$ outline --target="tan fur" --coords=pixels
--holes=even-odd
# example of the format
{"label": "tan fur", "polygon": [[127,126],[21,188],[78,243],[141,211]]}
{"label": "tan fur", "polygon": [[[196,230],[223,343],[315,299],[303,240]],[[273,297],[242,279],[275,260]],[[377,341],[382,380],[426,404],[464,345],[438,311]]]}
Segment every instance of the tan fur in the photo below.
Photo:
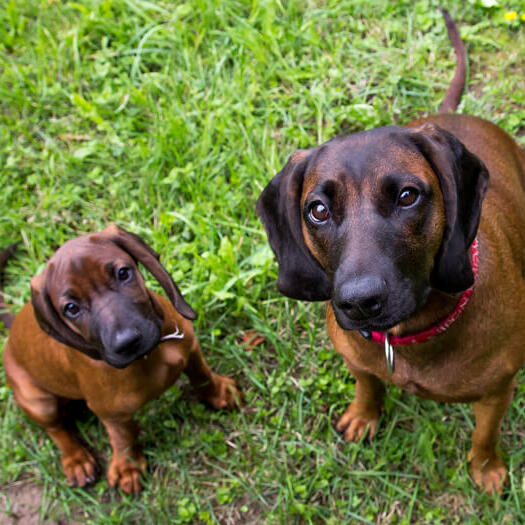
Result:
{"label": "tan fur", "polygon": [[[217,375],[210,370],[202,355],[191,322],[178,313],[168,299],[147,290],[156,309],[160,309],[163,317],[161,336],[173,333],[177,327],[184,333],[184,339],[167,341],[158,345],[144,357],[134,361],[125,368],[117,369],[102,360],[93,359],[76,349],[59,342],[45,333],[39,326],[31,302],[25,305],[14,320],[3,356],[7,380],[20,407],[45,430],[58,446],[62,454],[62,464],[68,481],[73,485],[82,486],[94,480],[96,468],[95,460],[73,433],[63,426],[59,409],[60,403],[65,399],[84,399],[91,410],[100,418],[109,435],[113,452],[107,475],[109,486],[119,486],[126,494],[141,490],[140,476],[146,465],[144,457],[136,442],[137,427],[133,420],[133,414],[146,403],[160,395],[175,382],[182,372],[187,374],[199,397],[216,409],[233,408],[240,395],[231,379]],[[89,275],[92,285],[83,280],[83,294],[89,294],[92,287],[102,283],[103,275],[94,271]],[[58,281],[68,278],[60,268],[54,278]],[[59,304],[60,297],[52,296],[53,304]],[[95,262],[97,257],[95,249],[90,261]],[[82,327],[71,327],[78,333],[82,333]],[[34,279],[33,286],[39,285],[39,279]],[[68,246],[74,253],[75,243]]]}

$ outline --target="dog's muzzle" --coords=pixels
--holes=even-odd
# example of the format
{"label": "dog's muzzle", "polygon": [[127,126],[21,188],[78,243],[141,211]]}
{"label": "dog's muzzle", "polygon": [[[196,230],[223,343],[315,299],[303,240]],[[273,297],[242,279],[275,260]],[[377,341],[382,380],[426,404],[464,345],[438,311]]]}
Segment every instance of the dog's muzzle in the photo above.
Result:
{"label": "dog's muzzle", "polygon": [[376,318],[383,312],[387,299],[387,288],[386,283],[382,278],[371,276],[364,277],[345,281],[342,285],[334,287],[335,291],[333,301],[336,308],[351,322],[364,322]]}

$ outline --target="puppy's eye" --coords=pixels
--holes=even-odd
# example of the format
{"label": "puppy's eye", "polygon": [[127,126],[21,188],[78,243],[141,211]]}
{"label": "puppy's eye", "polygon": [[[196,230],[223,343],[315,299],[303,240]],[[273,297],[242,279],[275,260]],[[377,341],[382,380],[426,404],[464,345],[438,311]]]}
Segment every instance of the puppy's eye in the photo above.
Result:
{"label": "puppy's eye", "polygon": [[309,217],[311,221],[315,224],[322,224],[328,221],[331,215],[327,207],[320,201],[314,201],[309,207]]}
{"label": "puppy's eye", "polygon": [[131,279],[132,273],[132,272],[131,268],[127,267],[122,267],[118,270],[117,274],[118,280],[122,282],[125,282]]}
{"label": "puppy's eye", "polygon": [[80,307],[76,304],[72,302],[70,302],[65,305],[63,309],[64,315],[68,317],[73,319],[78,317],[80,313]]}
{"label": "puppy's eye", "polygon": [[402,189],[398,197],[398,201],[397,202],[398,206],[405,207],[409,207],[416,203],[419,198],[420,192],[416,188],[410,187]]}

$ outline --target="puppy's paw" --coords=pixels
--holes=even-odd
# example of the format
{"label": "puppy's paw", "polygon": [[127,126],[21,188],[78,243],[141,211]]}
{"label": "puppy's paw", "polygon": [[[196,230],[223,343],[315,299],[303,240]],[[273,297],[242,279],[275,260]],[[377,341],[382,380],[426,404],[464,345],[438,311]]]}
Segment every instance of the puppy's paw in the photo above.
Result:
{"label": "puppy's paw", "polygon": [[121,455],[113,455],[108,469],[107,478],[109,485],[111,488],[118,486],[125,494],[139,493],[142,489],[141,478],[142,474],[146,469],[146,461],[141,451],[136,451],[133,454],[125,453]]}
{"label": "puppy's paw", "polygon": [[200,394],[200,398],[217,410],[224,409],[228,410],[238,408],[242,401],[242,394],[238,389],[234,380],[214,373],[212,375],[212,382],[203,389]]}
{"label": "puppy's paw", "polygon": [[484,491],[490,495],[501,494],[507,478],[507,469],[501,457],[495,453],[492,456],[485,454],[476,453],[472,448],[468,456],[468,461],[470,462],[469,469],[470,474],[474,482]]}
{"label": "puppy's paw", "polygon": [[82,487],[92,483],[95,481],[97,468],[95,460],[87,450],[79,446],[70,454],[62,456],[61,461],[63,469],[69,484],[75,487]]}
{"label": "puppy's paw", "polygon": [[343,415],[336,424],[336,429],[343,434],[344,440],[348,442],[356,442],[367,435],[369,441],[373,438],[380,415],[381,411],[377,408],[367,408],[359,406],[353,401],[349,406]]}

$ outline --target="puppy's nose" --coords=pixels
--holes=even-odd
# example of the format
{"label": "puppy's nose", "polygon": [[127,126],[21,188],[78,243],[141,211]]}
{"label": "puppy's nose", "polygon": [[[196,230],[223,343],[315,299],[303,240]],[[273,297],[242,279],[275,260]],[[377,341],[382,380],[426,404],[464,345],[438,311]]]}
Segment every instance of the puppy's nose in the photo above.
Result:
{"label": "puppy's nose", "polygon": [[133,328],[125,328],[121,330],[116,332],[113,339],[112,344],[112,351],[116,353],[132,353],[140,343],[142,338],[140,333],[137,329]]}
{"label": "puppy's nose", "polygon": [[356,321],[370,319],[378,316],[381,312],[386,301],[387,293],[386,282],[382,279],[378,277],[365,277],[361,278],[345,281],[339,288],[335,287],[335,301],[337,306],[351,319]]}

